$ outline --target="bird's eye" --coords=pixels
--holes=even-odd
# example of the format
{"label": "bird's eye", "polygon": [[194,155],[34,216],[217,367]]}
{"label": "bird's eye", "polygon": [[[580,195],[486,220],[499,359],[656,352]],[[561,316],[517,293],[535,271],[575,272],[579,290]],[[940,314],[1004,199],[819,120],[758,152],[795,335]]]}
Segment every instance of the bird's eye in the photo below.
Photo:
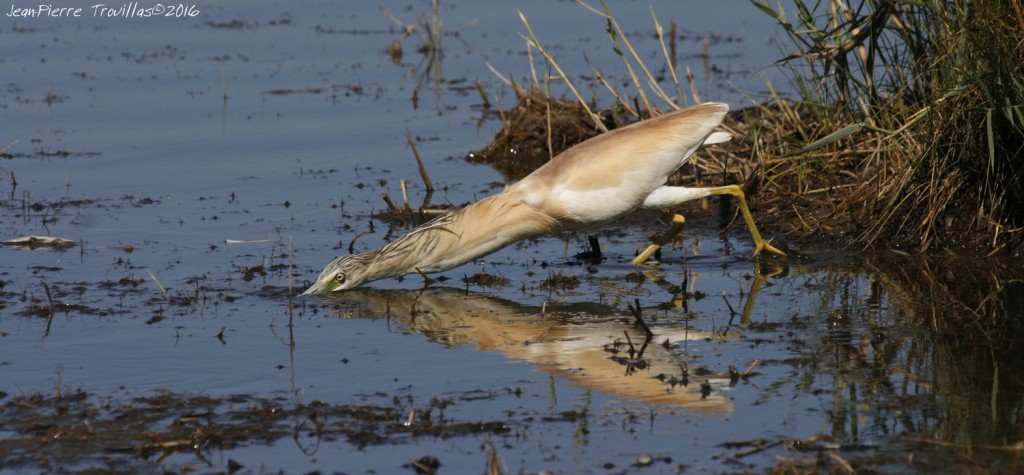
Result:
{"label": "bird's eye", "polygon": [[346,279],[346,277],[344,273],[340,273],[340,272],[335,275],[335,279],[340,283],[344,283]]}

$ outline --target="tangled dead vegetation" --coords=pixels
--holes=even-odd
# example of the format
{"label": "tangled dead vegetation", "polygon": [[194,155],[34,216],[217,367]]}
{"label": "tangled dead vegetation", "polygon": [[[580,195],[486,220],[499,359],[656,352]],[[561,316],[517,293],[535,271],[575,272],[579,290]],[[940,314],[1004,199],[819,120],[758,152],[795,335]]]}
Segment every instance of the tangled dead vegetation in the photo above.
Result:
{"label": "tangled dead vegetation", "polygon": [[[517,180],[524,177],[554,156],[572,146],[598,134],[600,128],[579,102],[555,98],[546,95],[537,87],[526,88],[513,81],[513,89],[517,98],[517,104],[510,110],[501,112],[503,125],[492,141],[483,149],[469,154],[466,159],[472,163],[490,164],[508,180]],[[610,109],[600,116],[606,128],[613,129],[620,124]]]}
{"label": "tangled dead vegetation", "polygon": [[[1024,25],[1021,1],[981,2],[970,8],[964,0],[940,3],[886,2],[853,11],[841,0],[813,4],[797,1],[795,16],[756,0],[752,4],[776,19],[790,37],[795,51],[779,62],[789,73],[795,98],[774,95],[759,106],[733,112],[722,125],[733,134],[733,141],[695,156],[673,181],[682,185],[701,186],[739,183],[746,191],[755,217],[769,232],[786,234],[792,240],[862,248],[892,248],[908,252],[949,251],[968,254],[1019,255],[1024,249],[1024,87],[1024,42],[1019,41]],[[523,15],[529,48],[540,52],[551,78],[562,81],[575,100],[557,99],[535,78],[529,91],[513,83],[519,103],[501,116],[505,125],[488,147],[469,156],[469,161],[491,163],[509,180],[519,179],[559,152],[603,130],[661,113],[655,99],[675,109],[686,105],[669,50],[676,49],[654,18],[666,65],[655,75],[631,44],[604,2],[602,11],[580,2],[586,9],[606,19],[615,52],[622,58],[633,88],[629,94],[615,89],[595,70],[595,81],[615,98],[615,106],[600,110],[583,99],[550,53],[541,44]],[[658,85],[669,78],[675,88]],[[664,91],[673,89],[681,95],[672,97]]]}

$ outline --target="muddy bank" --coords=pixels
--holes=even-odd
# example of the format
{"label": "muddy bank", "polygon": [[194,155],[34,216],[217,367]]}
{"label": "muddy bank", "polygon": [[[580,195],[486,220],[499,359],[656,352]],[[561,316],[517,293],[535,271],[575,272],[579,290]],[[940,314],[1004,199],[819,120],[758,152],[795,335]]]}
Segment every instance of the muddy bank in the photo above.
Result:
{"label": "muddy bank", "polygon": [[[166,392],[143,396],[120,395],[106,396],[92,395],[80,390],[65,391],[58,387],[54,394],[3,395],[0,419],[4,427],[3,456],[0,467],[15,470],[39,470],[66,473],[139,473],[171,469],[183,471],[225,470],[229,473],[258,473],[262,469],[241,463],[230,456],[231,451],[243,446],[271,445],[289,440],[313,454],[321,444],[345,443],[357,447],[386,444],[407,444],[421,437],[448,438],[482,434],[504,435],[525,422],[506,419],[487,421],[452,420],[445,416],[444,409],[451,405],[499,398],[515,392],[515,387],[503,393],[483,392],[440,397],[418,404],[410,396],[376,397],[380,404],[332,405],[317,401],[298,403],[283,398],[269,399],[243,394],[223,398]],[[390,471],[410,466],[410,461],[394,461]],[[573,421],[578,415],[564,414],[564,421]],[[548,423],[562,422],[556,418],[545,418]]]}

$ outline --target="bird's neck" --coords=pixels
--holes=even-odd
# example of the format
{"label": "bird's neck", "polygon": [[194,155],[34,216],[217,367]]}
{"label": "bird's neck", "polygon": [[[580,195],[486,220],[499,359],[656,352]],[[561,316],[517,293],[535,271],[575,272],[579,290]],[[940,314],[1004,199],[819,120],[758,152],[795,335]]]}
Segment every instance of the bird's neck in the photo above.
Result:
{"label": "bird's neck", "polygon": [[382,279],[417,272],[427,273],[442,272],[481,257],[520,240],[557,231],[559,227],[558,222],[545,214],[527,206],[513,194],[500,193],[458,210],[452,211],[373,252],[372,279]]}

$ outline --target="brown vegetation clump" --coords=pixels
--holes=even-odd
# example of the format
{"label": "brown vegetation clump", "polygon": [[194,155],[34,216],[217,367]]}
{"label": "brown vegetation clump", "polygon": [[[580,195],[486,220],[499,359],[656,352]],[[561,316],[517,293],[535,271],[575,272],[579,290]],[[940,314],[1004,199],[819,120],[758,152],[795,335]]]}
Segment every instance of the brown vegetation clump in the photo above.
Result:
{"label": "brown vegetation clump", "polygon": [[[485,148],[469,155],[466,159],[473,163],[490,164],[508,180],[517,180],[524,177],[554,156],[578,143],[598,134],[598,126],[579,102],[549,97],[536,87],[527,89],[513,82],[513,87],[517,97],[517,105],[510,110],[502,112],[503,127]],[[616,127],[612,115],[601,116],[605,126],[610,129]]]}

